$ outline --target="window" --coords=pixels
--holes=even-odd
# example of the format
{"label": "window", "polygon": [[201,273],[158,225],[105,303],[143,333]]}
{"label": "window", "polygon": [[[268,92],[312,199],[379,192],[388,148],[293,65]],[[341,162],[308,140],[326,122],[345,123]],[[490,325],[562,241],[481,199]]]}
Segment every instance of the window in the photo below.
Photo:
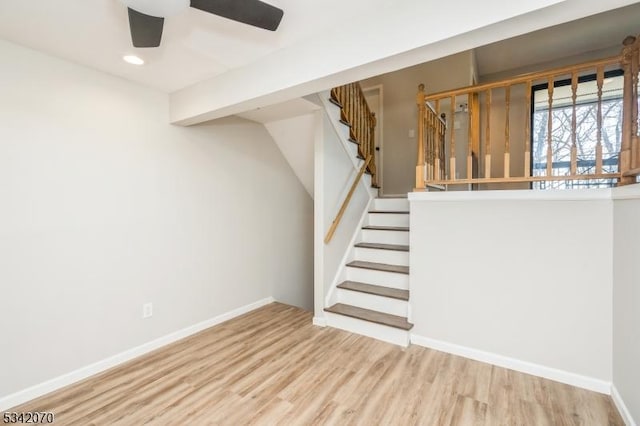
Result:
{"label": "window", "polygon": [[[598,91],[595,75],[579,77],[576,105],[577,174],[596,174],[596,149],[598,134]],[[605,73],[602,94],[602,124],[601,135],[603,166],[603,173],[615,173],[618,169],[618,157],[621,145],[622,127],[623,72],[619,70]],[[551,110],[552,122],[551,142],[552,154],[552,174],[556,176],[569,175],[571,166],[572,128],[573,106],[571,80],[555,81]],[[532,176],[546,176],[547,162],[549,107],[548,100],[548,84],[532,87],[532,97],[533,109],[531,137],[532,141]],[[561,189],[595,187],[610,187],[615,185],[615,179],[601,179],[599,180],[586,180],[534,182],[533,189]]]}

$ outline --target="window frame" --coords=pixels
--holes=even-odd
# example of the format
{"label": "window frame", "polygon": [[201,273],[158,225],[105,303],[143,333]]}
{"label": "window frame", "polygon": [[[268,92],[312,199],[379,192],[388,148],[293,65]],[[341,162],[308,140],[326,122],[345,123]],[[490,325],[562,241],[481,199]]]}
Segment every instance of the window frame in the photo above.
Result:
{"label": "window frame", "polygon": [[[531,86],[530,99],[530,117],[529,128],[533,130],[535,111],[535,94],[536,92],[548,89],[548,82],[546,82]],[[624,76],[624,70],[620,68],[615,69],[604,72],[604,79],[616,77]],[[597,73],[593,73],[578,77],[578,84],[597,80]],[[559,87],[568,86],[572,84],[571,78],[559,80],[554,80],[554,88]],[[530,155],[530,176],[534,176],[534,159],[533,155]],[[531,152],[534,152],[534,134],[532,130],[530,133],[530,142]],[[533,189],[534,182],[529,182],[529,189]]]}

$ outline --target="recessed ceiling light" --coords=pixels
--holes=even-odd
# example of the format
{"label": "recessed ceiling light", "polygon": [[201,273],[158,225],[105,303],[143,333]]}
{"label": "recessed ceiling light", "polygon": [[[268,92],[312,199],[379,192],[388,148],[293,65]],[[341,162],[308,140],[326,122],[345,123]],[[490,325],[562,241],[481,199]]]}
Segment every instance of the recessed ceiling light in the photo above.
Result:
{"label": "recessed ceiling light", "polygon": [[144,64],[144,60],[137,56],[133,55],[126,55],[122,57],[124,61],[130,64],[137,65],[142,65]]}

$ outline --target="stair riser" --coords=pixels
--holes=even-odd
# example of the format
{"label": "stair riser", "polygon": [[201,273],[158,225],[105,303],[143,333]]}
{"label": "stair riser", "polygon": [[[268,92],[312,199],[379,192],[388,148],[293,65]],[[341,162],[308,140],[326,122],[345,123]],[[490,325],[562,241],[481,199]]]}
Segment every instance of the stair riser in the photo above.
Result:
{"label": "stair riser", "polygon": [[380,340],[405,347],[409,346],[409,331],[402,330],[341,315],[328,312],[324,312],[328,326],[340,329]]}
{"label": "stair riser", "polygon": [[409,275],[407,274],[396,273],[380,271],[362,268],[346,267],[346,280],[361,282],[371,284],[406,290],[409,290]]}
{"label": "stair riser", "polygon": [[355,260],[370,261],[370,262],[381,263],[396,265],[409,266],[409,252],[377,249],[355,248]]}
{"label": "stair riser", "polygon": [[401,211],[409,211],[409,201],[406,199],[399,199],[395,198],[389,199],[380,198],[374,200],[375,210],[390,211],[390,210]]}
{"label": "stair riser", "polygon": [[409,227],[409,214],[390,214],[370,213],[368,216],[368,224],[376,226],[388,226]]}
{"label": "stair riser", "polygon": [[345,304],[399,316],[407,317],[408,313],[408,302],[401,300],[365,293],[342,289],[338,289],[338,301]]}
{"label": "stair riser", "polygon": [[403,231],[374,230],[373,230],[362,229],[361,241],[366,242],[377,243],[390,244],[409,245],[409,232]]}

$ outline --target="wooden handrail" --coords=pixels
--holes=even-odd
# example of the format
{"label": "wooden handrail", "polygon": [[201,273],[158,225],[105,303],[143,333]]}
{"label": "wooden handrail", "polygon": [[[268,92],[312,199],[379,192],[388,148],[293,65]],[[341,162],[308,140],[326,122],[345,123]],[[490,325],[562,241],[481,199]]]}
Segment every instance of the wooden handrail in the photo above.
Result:
{"label": "wooden handrail", "polygon": [[620,65],[620,55],[612,57],[586,62],[576,65],[566,66],[555,68],[550,70],[527,73],[495,82],[491,82],[450,90],[443,91],[431,94],[425,95],[425,101],[430,101],[455,96],[464,95],[473,92],[481,92],[491,89],[500,88],[517,84],[523,84],[529,81],[541,80],[545,80],[551,77],[565,74],[569,74],[573,71],[582,71],[596,68],[599,66],[616,65]]}
{"label": "wooden handrail", "polygon": [[364,162],[355,178],[353,183],[346,197],[342,204],[340,209],[332,223],[326,235],[324,240],[325,244],[330,242],[343,216],[346,209],[349,204],[357,186],[362,176],[367,169],[367,167],[373,159],[373,155],[369,155]]}

